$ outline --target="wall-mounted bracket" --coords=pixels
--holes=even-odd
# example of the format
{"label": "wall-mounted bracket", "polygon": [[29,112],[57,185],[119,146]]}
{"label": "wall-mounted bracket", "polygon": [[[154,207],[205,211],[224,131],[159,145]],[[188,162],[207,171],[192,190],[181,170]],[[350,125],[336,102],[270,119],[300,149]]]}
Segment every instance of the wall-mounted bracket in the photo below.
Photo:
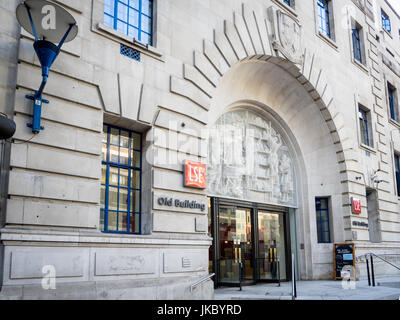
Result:
{"label": "wall-mounted bracket", "polygon": [[40,130],[43,130],[44,128],[41,124],[41,115],[42,103],[44,103],[48,104],[50,102],[47,100],[42,98],[38,91],[37,92],[36,90],[35,95],[26,95],[25,97],[30,100],[34,101],[33,118],[33,119],[32,123],[28,123],[27,126],[31,128],[32,128],[32,132],[36,134],[40,132]]}

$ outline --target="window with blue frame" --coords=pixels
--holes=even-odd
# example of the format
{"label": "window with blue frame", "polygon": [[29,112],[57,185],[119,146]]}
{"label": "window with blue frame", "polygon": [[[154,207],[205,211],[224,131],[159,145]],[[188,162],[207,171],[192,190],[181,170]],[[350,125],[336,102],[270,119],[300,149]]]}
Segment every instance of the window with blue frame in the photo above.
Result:
{"label": "window with blue frame", "polygon": [[283,0],[283,3],[288,4],[286,5],[291,6],[291,0]]}
{"label": "window with blue frame", "polygon": [[331,241],[330,219],[329,208],[329,198],[316,198],[315,203],[316,209],[317,231],[318,239],[318,243],[330,243]]}
{"label": "window with blue frame", "polygon": [[319,30],[322,34],[330,38],[331,38],[331,25],[330,18],[329,5],[329,1],[327,0],[317,0],[318,10]]}
{"label": "window with blue frame", "polygon": [[372,146],[371,128],[370,117],[370,112],[365,110],[361,108],[359,108],[359,119],[360,127],[361,143],[367,146],[373,147]]}
{"label": "window with blue frame", "polygon": [[153,0],[105,0],[104,15],[104,24],[120,32],[136,39],[146,44],[152,45],[153,13]]}
{"label": "window with blue frame", "polygon": [[388,87],[388,98],[390,110],[390,115],[391,119],[398,122],[399,120],[398,113],[397,96],[397,92],[396,88],[389,83],[388,83],[387,89]]}
{"label": "window with blue frame", "polygon": [[381,11],[382,23],[382,27],[387,31],[390,33],[391,31],[391,22],[389,17],[382,9]]}
{"label": "window with blue frame", "polygon": [[102,154],[101,204],[100,217],[100,222],[101,230],[105,232],[130,233],[140,233],[141,217],[141,135],[135,132],[108,125],[104,125],[103,131]]}
{"label": "window with blue frame", "polygon": [[399,154],[395,154],[394,156],[395,164],[396,177],[397,187],[397,194],[400,198],[400,158]]}
{"label": "window with blue frame", "polygon": [[356,27],[352,29],[353,48],[354,55],[354,59],[359,62],[362,63],[363,63],[362,50],[361,45],[361,39],[360,35],[361,29]]}

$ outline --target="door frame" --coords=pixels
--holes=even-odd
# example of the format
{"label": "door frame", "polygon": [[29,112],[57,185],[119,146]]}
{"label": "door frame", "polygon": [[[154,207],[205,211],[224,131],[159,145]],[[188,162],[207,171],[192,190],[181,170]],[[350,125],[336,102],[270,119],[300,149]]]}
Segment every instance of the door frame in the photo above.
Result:
{"label": "door frame", "polygon": [[229,206],[238,208],[251,209],[252,236],[252,250],[253,276],[254,281],[251,284],[262,283],[275,283],[279,281],[275,280],[271,280],[259,279],[259,273],[257,259],[257,253],[259,249],[258,228],[258,211],[266,211],[283,215],[285,235],[284,238],[285,243],[286,267],[286,281],[291,281],[291,272],[290,272],[292,263],[291,258],[291,249],[290,247],[291,241],[289,217],[289,208],[252,202],[233,199],[210,197],[211,207],[211,228],[213,241],[212,242],[212,272],[215,273],[215,278],[214,287],[216,288],[222,285],[227,286],[237,285],[236,284],[220,283],[219,259],[220,257],[219,232],[219,215],[217,214],[220,206]]}

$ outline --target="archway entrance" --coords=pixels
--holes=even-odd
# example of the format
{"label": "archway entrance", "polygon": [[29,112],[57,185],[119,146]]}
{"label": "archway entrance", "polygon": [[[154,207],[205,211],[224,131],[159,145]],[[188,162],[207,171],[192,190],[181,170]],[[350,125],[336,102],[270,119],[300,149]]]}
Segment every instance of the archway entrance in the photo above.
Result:
{"label": "archway entrance", "polygon": [[290,262],[290,238],[288,212],[288,207],[296,207],[297,200],[293,157],[286,136],[279,131],[277,123],[248,107],[244,106],[222,115],[211,130],[209,141],[208,189],[210,195],[211,217],[210,221],[214,226],[212,234],[214,241],[210,257],[218,285],[228,285],[251,284],[262,281],[284,281],[289,279]]}

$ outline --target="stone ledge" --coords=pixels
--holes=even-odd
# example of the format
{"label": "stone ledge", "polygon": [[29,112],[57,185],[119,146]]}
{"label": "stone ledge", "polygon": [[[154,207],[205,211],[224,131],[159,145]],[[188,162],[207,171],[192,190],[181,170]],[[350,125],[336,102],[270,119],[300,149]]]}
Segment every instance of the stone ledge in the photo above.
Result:
{"label": "stone ledge", "polygon": [[7,227],[0,230],[0,239],[6,246],[8,242],[48,242],[67,243],[77,245],[84,243],[91,244],[112,244],[117,245],[121,244],[128,245],[198,245],[207,246],[211,245],[212,239],[206,235],[165,234],[149,235],[122,235],[105,233],[98,231],[94,232],[84,231],[68,231],[54,230],[32,229],[19,229]]}

